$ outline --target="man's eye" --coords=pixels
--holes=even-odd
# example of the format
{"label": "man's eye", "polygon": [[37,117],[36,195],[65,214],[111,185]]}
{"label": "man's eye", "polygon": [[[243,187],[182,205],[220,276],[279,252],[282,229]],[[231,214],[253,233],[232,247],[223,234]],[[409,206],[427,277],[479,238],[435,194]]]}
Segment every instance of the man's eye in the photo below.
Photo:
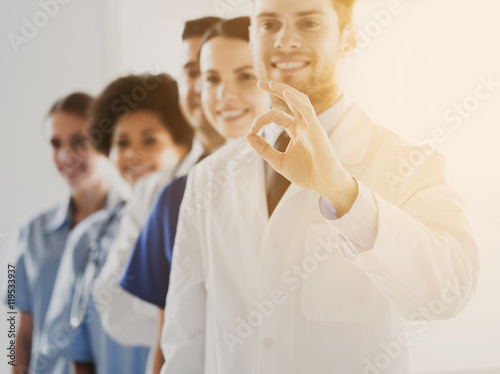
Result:
{"label": "man's eye", "polygon": [[279,25],[275,22],[267,21],[260,23],[261,30],[262,29],[266,31],[272,31],[278,29]]}
{"label": "man's eye", "polygon": [[315,28],[319,26],[319,23],[315,21],[305,21],[303,22],[302,23],[302,27],[308,29],[310,29]]}
{"label": "man's eye", "polygon": [[153,145],[157,143],[157,139],[152,137],[151,138],[147,138],[144,140],[144,144],[147,145]]}

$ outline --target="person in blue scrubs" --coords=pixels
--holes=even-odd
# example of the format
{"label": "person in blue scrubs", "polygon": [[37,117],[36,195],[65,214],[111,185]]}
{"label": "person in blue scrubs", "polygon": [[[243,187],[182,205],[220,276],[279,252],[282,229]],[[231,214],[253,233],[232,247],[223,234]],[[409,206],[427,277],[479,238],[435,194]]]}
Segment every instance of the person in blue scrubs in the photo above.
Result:
{"label": "person in blue scrubs", "polygon": [[57,271],[68,237],[88,216],[104,207],[107,199],[108,185],[103,167],[103,158],[90,143],[86,131],[93,98],[85,93],[73,93],[55,102],[48,114],[47,130],[52,148],[53,161],[60,175],[69,187],[70,195],[56,206],[36,216],[19,229],[17,236],[9,252],[8,268],[15,269],[15,284],[9,284],[7,294],[4,298],[9,307],[14,306],[20,311],[19,326],[15,342],[16,351],[14,373],[61,374],[69,373],[68,361],[62,356],[47,357],[43,355],[40,344],[42,327],[45,319],[50,299],[59,297],[53,291]]}
{"label": "person in blue scrubs", "polygon": [[[204,35],[200,44],[200,69],[202,74],[201,89],[202,106],[206,116],[212,126],[228,141],[244,136],[248,131],[254,119],[268,110],[270,104],[268,95],[257,88],[257,77],[249,47],[249,29],[250,21],[248,17],[241,17],[221,21]],[[160,321],[163,321],[163,313],[168,286],[170,267],[179,211],[186,184],[187,175],[175,180],[161,192],[148,220],[139,237],[120,285],[126,290],[136,296],[159,307],[160,311]],[[157,356],[162,354],[158,347]]]}
{"label": "person in blue scrubs", "polygon": [[[51,300],[44,328],[46,355],[59,351],[73,361],[76,373],[118,373],[123,374],[144,373],[150,348],[142,347],[129,347],[118,344],[106,334],[100,322],[97,307],[103,300],[94,300],[91,294],[92,285],[106,259],[109,250],[116,237],[125,206],[123,201],[115,206],[104,210],[86,220],[84,227],[68,241],[68,249],[61,261],[54,290],[61,296],[56,300]],[[96,100],[88,133],[98,151],[111,159],[125,181],[133,186],[140,177],[178,163],[190,149],[193,131],[181,114],[178,102],[177,83],[168,74],[123,76],[108,85]]]}

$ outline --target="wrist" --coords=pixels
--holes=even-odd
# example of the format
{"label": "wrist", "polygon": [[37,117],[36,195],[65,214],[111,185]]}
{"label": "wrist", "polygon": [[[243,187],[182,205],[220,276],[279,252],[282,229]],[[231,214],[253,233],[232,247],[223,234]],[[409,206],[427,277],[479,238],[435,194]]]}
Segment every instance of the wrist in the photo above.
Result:
{"label": "wrist", "polygon": [[358,193],[358,186],[356,180],[349,175],[344,182],[332,184],[331,188],[320,194],[329,204],[333,206],[338,213],[339,218],[340,217],[346,214],[351,208],[356,200]]}

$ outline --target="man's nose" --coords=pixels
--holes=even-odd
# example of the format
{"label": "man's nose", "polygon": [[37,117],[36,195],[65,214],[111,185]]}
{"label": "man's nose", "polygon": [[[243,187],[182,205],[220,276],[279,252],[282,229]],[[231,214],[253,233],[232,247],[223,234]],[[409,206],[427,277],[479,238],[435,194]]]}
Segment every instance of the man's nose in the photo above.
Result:
{"label": "man's nose", "polygon": [[277,35],[277,38],[274,44],[274,48],[286,51],[294,50],[303,47],[298,34],[293,26],[284,25],[281,29]]}

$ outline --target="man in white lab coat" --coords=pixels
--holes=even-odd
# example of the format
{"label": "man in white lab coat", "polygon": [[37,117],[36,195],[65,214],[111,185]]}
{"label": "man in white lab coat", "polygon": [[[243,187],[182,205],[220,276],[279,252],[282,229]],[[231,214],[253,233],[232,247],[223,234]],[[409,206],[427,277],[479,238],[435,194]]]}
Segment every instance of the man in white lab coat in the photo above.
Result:
{"label": "man in white lab coat", "polygon": [[387,130],[373,124],[360,108],[346,100],[338,84],[339,63],[356,44],[356,29],[349,23],[353,0],[255,0],[251,28],[252,46],[256,65],[264,81],[258,85],[274,97],[274,109],[256,119],[247,139],[229,145],[191,170],[181,209],[173,259],[162,339],[162,348],[166,361],[161,373],[205,373],[209,374],[242,373],[279,374],[409,373],[407,351],[412,339],[403,319],[418,328],[425,320],[450,318],[462,310],[474,293],[478,274],[477,250],[462,208],[462,201],[452,186],[442,156],[425,148],[412,147]]}

